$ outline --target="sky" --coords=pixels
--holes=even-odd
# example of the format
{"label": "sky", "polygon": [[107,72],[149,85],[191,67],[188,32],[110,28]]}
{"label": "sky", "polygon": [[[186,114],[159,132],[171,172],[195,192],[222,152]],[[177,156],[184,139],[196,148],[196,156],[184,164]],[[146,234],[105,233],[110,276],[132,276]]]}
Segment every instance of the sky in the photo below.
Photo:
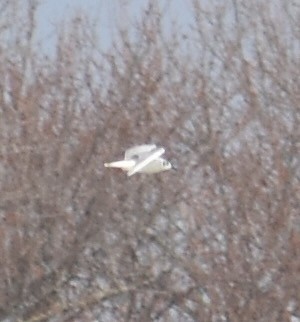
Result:
{"label": "sky", "polygon": [[[99,22],[99,26],[100,38],[104,47],[109,46],[112,36],[112,30],[116,27],[117,23],[132,22],[141,14],[141,9],[145,7],[148,2],[147,0],[41,0],[37,18],[38,28],[38,38],[44,47],[50,49],[55,39],[56,30],[61,22],[71,16],[75,12],[86,12]],[[192,17],[190,8],[187,0],[160,0],[158,2],[165,13],[167,18],[166,28],[168,27],[167,23],[175,20],[182,25],[183,29],[190,24]],[[128,9],[125,13],[121,9],[121,3],[128,4]]]}

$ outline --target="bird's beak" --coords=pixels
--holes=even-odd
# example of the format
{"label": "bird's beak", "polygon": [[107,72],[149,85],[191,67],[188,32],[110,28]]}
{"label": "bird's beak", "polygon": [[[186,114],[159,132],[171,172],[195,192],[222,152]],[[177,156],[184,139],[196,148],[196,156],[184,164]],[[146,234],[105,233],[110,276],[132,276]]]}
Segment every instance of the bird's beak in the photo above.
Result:
{"label": "bird's beak", "polygon": [[177,166],[172,164],[172,168],[170,169],[177,171],[178,169],[178,167]]}

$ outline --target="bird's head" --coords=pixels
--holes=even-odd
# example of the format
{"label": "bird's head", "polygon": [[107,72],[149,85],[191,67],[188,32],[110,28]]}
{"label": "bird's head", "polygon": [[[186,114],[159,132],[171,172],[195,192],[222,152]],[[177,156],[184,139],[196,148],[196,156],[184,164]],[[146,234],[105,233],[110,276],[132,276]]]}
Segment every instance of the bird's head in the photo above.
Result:
{"label": "bird's head", "polygon": [[162,159],[161,162],[162,167],[163,171],[168,170],[173,168],[171,163],[168,161],[164,159]]}

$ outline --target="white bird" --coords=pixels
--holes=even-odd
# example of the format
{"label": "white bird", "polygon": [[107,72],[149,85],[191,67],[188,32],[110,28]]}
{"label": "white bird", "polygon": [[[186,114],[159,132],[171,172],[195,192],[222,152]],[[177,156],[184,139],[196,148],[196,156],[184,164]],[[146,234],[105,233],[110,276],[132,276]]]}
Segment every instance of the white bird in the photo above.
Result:
{"label": "white bird", "polygon": [[172,169],[172,166],[170,162],[160,157],[161,155],[165,153],[165,149],[157,146],[153,144],[151,145],[143,145],[135,146],[125,151],[124,160],[117,161],[108,163],[104,163],[104,167],[121,168],[123,171],[127,171],[127,175],[130,176],[136,173],[147,173],[149,174],[156,173]]}

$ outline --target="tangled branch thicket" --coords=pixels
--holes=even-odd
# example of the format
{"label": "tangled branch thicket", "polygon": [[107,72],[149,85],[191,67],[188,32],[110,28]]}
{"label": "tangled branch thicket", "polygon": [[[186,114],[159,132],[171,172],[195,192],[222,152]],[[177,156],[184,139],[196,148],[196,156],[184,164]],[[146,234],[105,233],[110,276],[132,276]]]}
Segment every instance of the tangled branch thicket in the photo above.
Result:
{"label": "tangled branch thicket", "polygon": [[[300,317],[300,220],[300,174],[299,41],[299,7],[291,1],[269,1],[212,3],[205,6],[199,1],[191,1],[193,18],[188,31],[181,32],[175,23],[170,33],[164,30],[166,17],[155,2],[150,1],[135,23],[119,30],[118,35],[107,51],[102,48],[98,35],[99,28],[83,13],[66,22],[57,37],[54,54],[46,56],[36,42],[36,23],[37,1],[24,2],[0,0],[0,305],[0,320],[7,321],[289,321]],[[103,163],[119,157],[123,149],[140,143],[159,143],[167,148],[167,157],[177,163],[178,173],[167,172],[156,176],[136,175],[129,179],[118,171],[104,171]]]}

